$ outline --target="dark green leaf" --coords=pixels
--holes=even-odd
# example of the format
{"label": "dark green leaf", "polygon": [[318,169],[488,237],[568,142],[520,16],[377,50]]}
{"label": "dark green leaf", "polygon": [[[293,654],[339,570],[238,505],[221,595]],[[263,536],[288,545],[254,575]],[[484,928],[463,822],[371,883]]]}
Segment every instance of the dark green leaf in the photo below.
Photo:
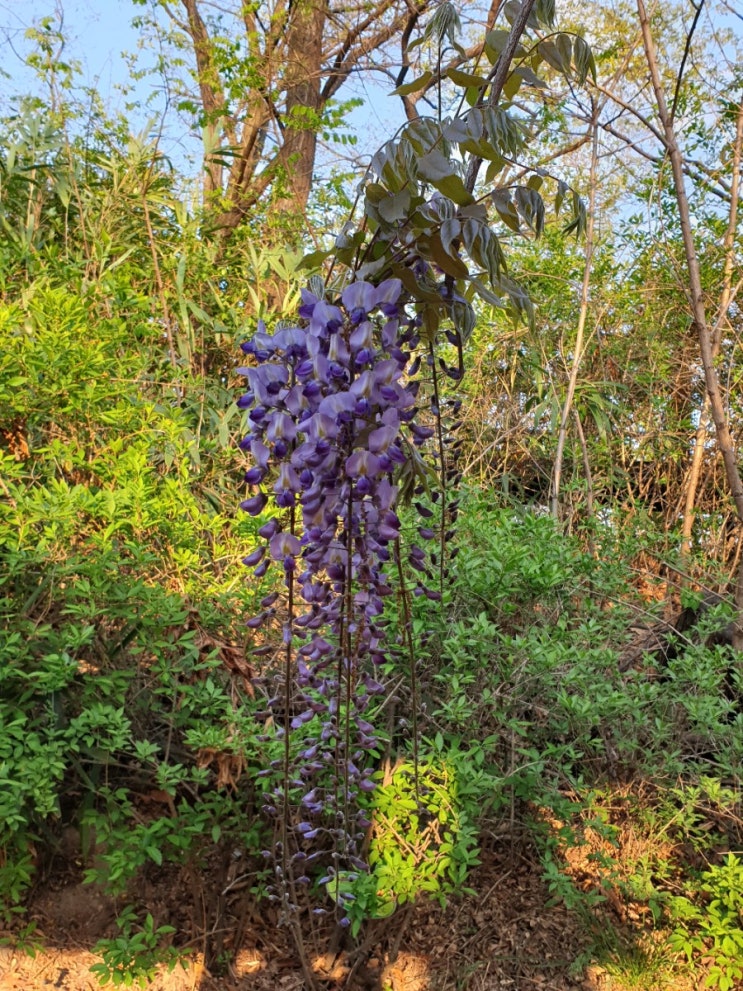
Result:
{"label": "dark green leaf", "polygon": [[514,70],[514,74],[520,76],[526,85],[542,89],[547,88],[547,84],[541,79],[536,74],[532,69],[525,65],[521,65]]}
{"label": "dark green leaf", "polygon": [[556,36],[555,41],[561,60],[565,66],[570,67],[573,55],[573,39],[571,35],[565,33],[561,33]]}
{"label": "dark green leaf", "polygon": [[574,38],[574,59],[579,82],[584,83],[589,73],[595,83],[596,80],[596,67],[594,57],[591,49],[587,42],[581,37]]}
{"label": "dark green leaf", "polygon": [[557,193],[555,197],[555,212],[556,216],[559,215],[560,210],[564,201],[565,196],[569,190],[569,188],[565,182],[561,180],[558,180],[558,186]]}
{"label": "dark green leaf", "polygon": [[507,226],[516,232],[520,232],[520,222],[518,213],[511,199],[510,191],[507,189],[495,189],[491,194],[491,199],[500,218]]}
{"label": "dark green leaf", "polygon": [[435,233],[431,238],[429,248],[429,254],[431,258],[440,269],[446,274],[458,279],[467,277],[469,273],[468,268],[458,255],[451,255],[444,248],[439,234]]}
{"label": "dark green leaf", "polygon": [[535,189],[522,186],[516,188],[513,194],[516,206],[527,224],[538,236],[542,233],[544,226],[544,204],[541,196]]}
{"label": "dark green leaf", "polygon": [[465,87],[475,87],[481,90],[487,83],[487,79],[482,76],[466,72],[456,68],[451,68],[444,74],[456,84]]}
{"label": "dark green leaf", "polygon": [[332,251],[317,250],[304,256],[301,260],[298,267],[301,269],[315,269],[321,266],[324,261],[332,254]]}
{"label": "dark green leaf", "polygon": [[538,43],[538,51],[541,56],[551,67],[566,76],[569,71],[569,63],[566,65],[563,60],[561,54],[556,45],[552,40],[546,39]]}
{"label": "dark green leaf", "polygon": [[392,95],[404,96],[424,90],[428,84],[433,78],[433,74],[429,69],[419,77],[405,84],[398,87],[392,91]]}

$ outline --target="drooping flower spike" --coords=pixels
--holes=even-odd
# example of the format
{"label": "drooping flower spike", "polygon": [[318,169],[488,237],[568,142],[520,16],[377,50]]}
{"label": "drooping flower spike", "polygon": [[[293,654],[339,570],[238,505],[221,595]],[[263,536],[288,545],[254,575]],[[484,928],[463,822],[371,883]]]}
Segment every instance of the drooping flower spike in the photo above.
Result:
{"label": "drooping flower spike", "polygon": [[[238,371],[247,377],[249,390],[237,403],[248,412],[250,431],[239,445],[253,458],[244,480],[256,490],[241,506],[254,517],[272,508],[277,514],[258,531],[264,542],[244,559],[260,577],[271,567],[281,569],[289,613],[282,625],[286,659],[284,696],[272,700],[277,728],[286,742],[282,784],[274,789],[266,804],[267,814],[284,822],[275,891],[287,900],[289,808],[302,811],[293,827],[293,847],[299,851],[322,835],[332,839],[336,855],[335,871],[359,861],[358,852],[368,821],[354,800],[373,787],[368,755],[377,745],[373,727],[363,716],[373,697],[385,691],[377,673],[390,652],[382,619],[384,600],[392,591],[384,572],[401,532],[393,470],[406,460],[406,449],[420,446],[433,431],[415,421],[416,384],[405,377],[416,344],[417,320],[406,315],[400,280],[390,279],[378,285],[354,281],[332,302],[303,289],[298,325],[269,334],[263,324],[242,349],[255,363]],[[254,630],[276,620],[275,598],[247,624]],[[423,551],[414,546],[409,560],[417,571],[426,573]],[[292,731],[301,741],[292,753],[287,739]]]}

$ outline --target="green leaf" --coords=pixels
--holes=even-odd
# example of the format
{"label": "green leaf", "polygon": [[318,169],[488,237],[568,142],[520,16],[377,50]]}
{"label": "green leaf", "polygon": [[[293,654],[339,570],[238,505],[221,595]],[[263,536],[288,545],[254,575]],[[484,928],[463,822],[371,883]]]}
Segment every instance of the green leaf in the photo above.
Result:
{"label": "green leaf", "polygon": [[574,40],[574,60],[578,76],[579,83],[583,84],[589,73],[595,83],[597,77],[595,60],[591,49],[587,42],[583,38],[578,36]]}
{"label": "green leaf", "polygon": [[466,72],[456,68],[450,68],[444,75],[460,86],[467,87],[474,87],[481,89],[487,85],[488,80],[482,76]]}
{"label": "green leaf", "polygon": [[430,240],[429,251],[430,257],[446,274],[450,275],[456,279],[467,278],[469,271],[466,265],[458,255],[451,255],[445,250],[440,237],[439,233],[434,233]]}
{"label": "green leaf", "polygon": [[163,862],[163,858],[161,850],[155,845],[147,847],[146,852],[151,859],[159,866],[161,866]]}
{"label": "green leaf", "polygon": [[540,55],[552,68],[564,75],[568,74],[570,66],[565,64],[561,54],[555,43],[549,38],[539,42],[537,48]]}
{"label": "green leaf", "polygon": [[465,346],[469,340],[476,325],[476,315],[474,310],[469,302],[455,300],[451,305],[451,317],[455,327],[459,334],[462,346]]}
{"label": "green leaf", "polygon": [[475,289],[478,296],[491,305],[501,310],[504,306],[504,301],[483,284],[478,278],[470,276],[470,282]]}
{"label": "green leaf", "polygon": [[469,137],[466,117],[457,117],[443,125],[442,134],[447,141],[459,143]]}
{"label": "green leaf", "polygon": [[485,175],[485,184],[493,182],[498,175],[502,172],[507,163],[505,159],[500,154],[494,154],[488,164]]}
{"label": "green leaf", "polygon": [[439,151],[433,150],[418,160],[417,165],[418,175],[425,181],[434,184],[450,176],[455,175],[455,170],[452,162],[448,159]]}
{"label": "green leaf", "polygon": [[573,39],[571,35],[565,33],[561,33],[556,36],[555,41],[562,63],[567,67],[566,72],[568,71],[572,61],[573,55]]}
{"label": "green leaf", "polygon": [[447,254],[458,257],[458,252],[456,247],[452,248],[452,243],[459,238],[462,231],[462,224],[457,218],[452,218],[444,221],[440,229],[440,237],[442,245]]}
{"label": "green leaf", "polygon": [[497,188],[491,194],[491,198],[500,219],[511,229],[518,234],[521,228],[518,212],[515,207],[511,199],[510,191],[507,189]]}
{"label": "green leaf", "polygon": [[473,218],[468,218],[461,226],[461,230],[462,240],[466,250],[475,260],[478,264],[482,264],[478,256],[478,241],[480,238],[484,224]]}
{"label": "green leaf", "polygon": [[398,87],[392,91],[392,95],[405,96],[423,90],[433,78],[433,72],[427,69],[421,76],[409,82]]}
{"label": "green leaf", "polygon": [[514,199],[517,207],[527,224],[538,237],[544,230],[544,203],[539,193],[533,188],[521,186],[514,190]]}
{"label": "green leaf", "polygon": [[480,141],[485,134],[485,126],[482,111],[478,108],[474,108],[467,113],[466,120],[466,126],[468,137],[475,141]]}
{"label": "green leaf", "polygon": [[565,182],[561,180],[558,180],[558,187],[554,202],[555,204],[555,215],[558,216],[563,203],[565,196],[568,192],[569,188]]}
{"label": "green leaf", "polygon": [[409,189],[405,188],[396,193],[386,196],[377,203],[377,207],[379,214],[386,222],[391,224],[403,219],[407,216],[411,202],[411,195]]}
{"label": "green leaf", "polygon": [[532,69],[525,65],[521,65],[514,70],[514,74],[520,76],[526,85],[541,89],[547,89],[547,83],[538,76]]}
{"label": "green leaf", "polygon": [[537,0],[534,9],[535,14],[539,21],[548,28],[552,27],[555,21],[556,7],[555,0]]}
{"label": "green leaf", "polygon": [[461,218],[471,218],[483,223],[487,222],[487,206],[483,203],[474,202],[475,203],[464,206],[458,211],[458,216]]}
{"label": "green leaf", "polygon": [[397,903],[393,896],[378,901],[373,912],[373,917],[379,919],[387,918],[393,914],[397,907]]}
{"label": "green leaf", "polygon": [[507,78],[503,89],[503,93],[508,100],[512,100],[517,93],[523,81],[523,77],[515,72],[511,72]]}
{"label": "green leaf", "polygon": [[299,269],[314,269],[319,268],[322,264],[332,253],[332,251],[317,250],[304,256],[299,263]]}
{"label": "green leaf", "polygon": [[403,265],[399,265],[391,267],[391,275],[400,279],[406,289],[414,299],[431,303],[436,304],[440,303],[441,298],[437,291],[430,289],[425,289],[411,269]]}
{"label": "green leaf", "polygon": [[[501,29],[496,29],[487,33],[484,47],[485,53],[492,66],[495,64],[506,46],[510,35],[508,31]],[[517,49],[517,55],[520,54]]]}
{"label": "green leaf", "polygon": [[473,195],[467,190],[462,179],[458,175],[452,174],[432,183],[435,188],[459,206],[466,206],[475,202]]}
{"label": "green leaf", "polygon": [[[441,146],[443,138],[441,124],[429,118],[421,117],[406,125],[400,135],[400,145],[412,148],[416,156],[423,156],[428,152],[435,149],[437,145]],[[443,141],[443,151],[448,151],[448,147]]]}

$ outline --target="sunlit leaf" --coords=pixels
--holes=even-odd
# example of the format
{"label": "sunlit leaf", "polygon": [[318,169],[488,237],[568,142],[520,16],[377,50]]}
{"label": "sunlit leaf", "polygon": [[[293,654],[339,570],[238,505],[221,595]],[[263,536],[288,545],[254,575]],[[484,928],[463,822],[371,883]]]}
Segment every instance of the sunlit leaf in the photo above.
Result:
{"label": "sunlit leaf", "polygon": [[299,263],[299,269],[315,269],[321,266],[324,261],[332,254],[332,250],[317,250],[304,256]]}
{"label": "sunlit leaf", "polygon": [[417,165],[418,175],[424,180],[431,183],[436,183],[447,177],[455,174],[454,166],[441,152],[434,150],[419,159]]}
{"label": "sunlit leaf", "polygon": [[455,246],[452,250],[452,243],[460,236],[462,229],[462,223],[456,218],[446,219],[441,226],[440,231],[440,237],[442,245],[447,254],[454,255],[459,255]]}
{"label": "sunlit leaf", "polygon": [[467,189],[463,181],[459,175],[451,174],[438,181],[432,183],[441,193],[459,206],[465,206],[474,202],[474,197]]}
{"label": "sunlit leaf", "polygon": [[411,195],[408,189],[404,188],[400,192],[387,196],[379,201],[377,205],[378,212],[383,219],[389,223],[394,223],[406,217],[411,203]]}

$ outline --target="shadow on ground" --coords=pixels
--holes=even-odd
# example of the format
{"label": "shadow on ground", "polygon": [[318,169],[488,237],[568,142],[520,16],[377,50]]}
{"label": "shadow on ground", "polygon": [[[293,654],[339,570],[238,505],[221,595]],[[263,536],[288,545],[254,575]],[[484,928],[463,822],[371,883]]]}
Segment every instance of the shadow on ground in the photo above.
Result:
{"label": "shadow on ground", "polygon": [[[443,911],[437,904],[420,904],[373,924],[360,953],[332,947],[332,932],[320,929],[305,934],[307,956],[322,991],[353,989],[364,991],[575,991],[598,991],[609,986],[596,971],[580,969],[579,962],[587,944],[583,925],[562,904],[550,905],[537,854],[528,843],[506,839],[487,842],[469,882],[478,895],[452,899]],[[56,875],[36,890],[29,906],[29,918],[36,923],[39,948],[32,958],[19,949],[0,948],[0,991],[98,991],[100,985],[89,967],[101,959],[91,951],[99,939],[116,936],[116,905],[92,886],[84,885],[79,878]],[[222,957],[207,969],[204,964],[204,930],[192,940],[190,957],[170,972],[161,971],[145,986],[157,991],[297,991],[306,987],[293,942],[269,912],[260,918],[254,905],[249,919],[236,899],[222,914]],[[193,903],[193,890],[185,891],[182,880],[164,873],[148,881],[138,894],[141,905],[153,914],[157,925],[167,922],[176,926],[176,942],[188,938],[186,901]]]}

